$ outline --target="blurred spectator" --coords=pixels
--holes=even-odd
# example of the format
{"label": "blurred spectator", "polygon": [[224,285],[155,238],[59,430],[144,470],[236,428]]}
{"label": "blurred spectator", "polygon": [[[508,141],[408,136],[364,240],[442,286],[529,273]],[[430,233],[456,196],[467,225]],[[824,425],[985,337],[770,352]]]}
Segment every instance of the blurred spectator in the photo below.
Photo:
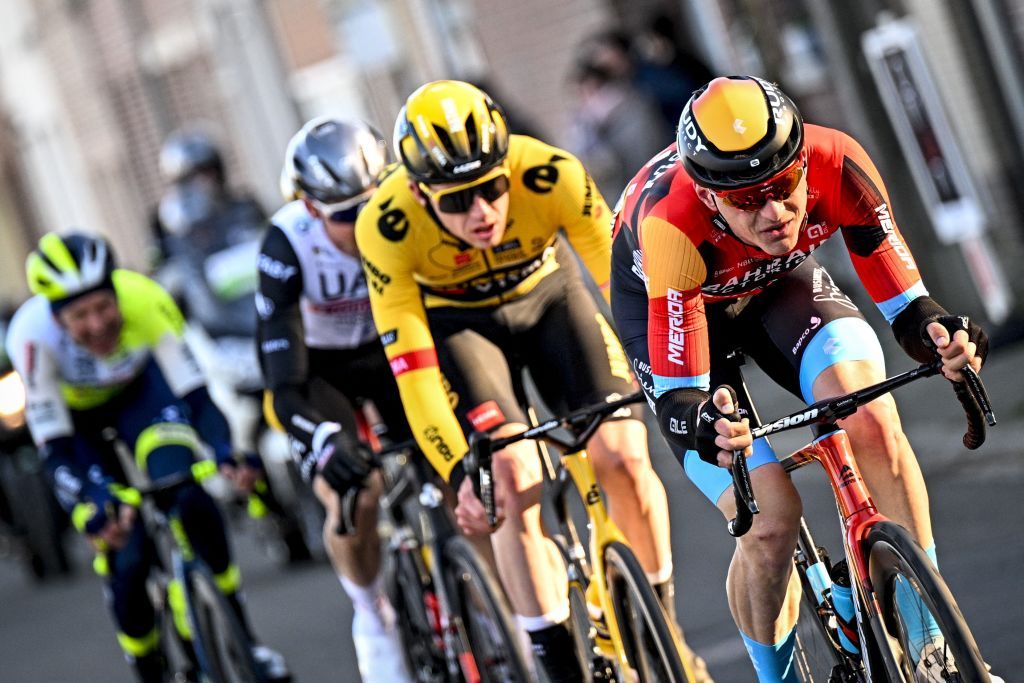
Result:
{"label": "blurred spectator", "polygon": [[669,16],[661,14],[653,17],[633,41],[633,52],[636,65],[634,81],[639,89],[650,94],[656,99],[663,118],[674,130],[682,110],[693,91],[713,79],[715,75],[703,61],[688,50],[678,39],[675,24]]}
{"label": "blurred spectator", "polygon": [[683,108],[693,91],[713,78],[712,73],[702,61],[684,48],[676,39],[674,25],[669,17],[657,14],[634,39],[622,31],[613,30],[600,33],[584,42],[581,62],[596,66],[619,78],[628,79],[636,89],[653,100],[658,109],[659,117],[668,139],[673,135]]}
{"label": "blurred spectator", "polygon": [[256,257],[267,215],[252,196],[237,194],[229,189],[222,154],[211,136],[197,128],[174,132],[162,146],[159,163],[166,190],[158,205],[153,225],[157,246],[158,278],[181,302],[187,316],[195,321],[213,338],[224,336],[252,337],[255,332],[256,316],[253,296],[256,286]]}
{"label": "blurred spectator", "polygon": [[604,50],[599,44],[596,49],[586,51],[573,76],[577,90],[577,107],[572,121],[567,147],[580,157],[608,202],[613,205],[626,184],[649,158],[672,141],[671,128],[663,124],[655,102],[635,87],[630,80],[631,66],[624,54],[616,50]]}
{"label": "blurred spectator", "polygon": [[524,135],[541,139],[547,138],[530,119],[522,115],[518,108],[509,108],[510,99],[502,92],[497,89],[491,81],[484,77],[467,81],[489,95],[493,101],[502,103],[502,107],[508,123],[510,133]]}

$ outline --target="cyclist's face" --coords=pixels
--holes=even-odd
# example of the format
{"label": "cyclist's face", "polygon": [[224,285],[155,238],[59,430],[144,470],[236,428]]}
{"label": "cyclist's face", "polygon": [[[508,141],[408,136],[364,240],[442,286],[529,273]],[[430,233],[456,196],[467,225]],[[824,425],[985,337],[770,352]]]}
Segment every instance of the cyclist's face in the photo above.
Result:
{"label": "cyclist's face", "polygon": [[340,251],[351,256],[358,256],[359,252],[355,239],[355,220],[332,220],[330,212],[326,211],[324,206],[304,198],[305,204],[310,215],[322,221],[326,233],[329,239]]}
{"label": "cyclist's face", "polygon": [[787,254],[795,248],[798,241],[801,228],[806,218],[807,196],[807,183],[805,175],[794,191],[784,199],[766,201],[763,205],[752,211],[741,210],[728,205],[717,197],[709,190],[699,187],[695,188],[702,202],[711,209],[719,212],[735,235],[744,242],[774,256]]}
{"label": "cyclist's face", "polygon": [[123,323],[123,318],[119,309],[115,293],[109,290],[100,290],[81,297],[61,308],[58,314],[58,320],[75,342],[96,356],[105,356],[114,352],[117,348]]}
{"label": "cyclist's face", "polygon": [[[480,194],[475,194],[469,207],[466,211],[455,213],[442,211],[439,205],[439,199],[436,195],[432,197],[425,194],[414,182],[411,187],[423,206],[429,204],[445,229],[474,248],[485,249],[496,246],[502,241],[506,229],[509,205],[509,192],[505,192],[495,199],[490,201]],[[459,183],[431,185],[431,191],[438,192],[463,185]]]}

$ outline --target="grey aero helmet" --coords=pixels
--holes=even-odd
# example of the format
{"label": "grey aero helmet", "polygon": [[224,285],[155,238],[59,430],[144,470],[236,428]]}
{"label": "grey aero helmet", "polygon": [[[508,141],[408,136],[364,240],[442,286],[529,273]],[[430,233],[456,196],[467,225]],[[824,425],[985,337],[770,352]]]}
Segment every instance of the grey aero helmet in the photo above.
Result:
{"label": "grey aero helmet", "polygon": [[376,187],[378,178],[390,160],[386,143],[382,135],[368,124],[359,120],[349,121],[326,117],[318,117],[306,123],[290,142],[280,180],[281,190],[286,199],[307,198],[325,204],[341,204],[365,196]]}

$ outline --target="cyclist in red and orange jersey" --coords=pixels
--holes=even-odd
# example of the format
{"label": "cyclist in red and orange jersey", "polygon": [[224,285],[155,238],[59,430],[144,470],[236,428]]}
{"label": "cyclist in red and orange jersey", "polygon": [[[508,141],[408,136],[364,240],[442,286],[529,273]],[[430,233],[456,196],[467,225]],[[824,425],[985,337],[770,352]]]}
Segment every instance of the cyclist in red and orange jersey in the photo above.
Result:
{"label": "cyclist in red and orange jersey", "polygon": [[[751,442],[748,420],[731,422],[722,416],[751,410],[737,402],[725,355],[739,347],[779,384],[809,402],[854,391],[884,378],[884,361],[878,339],[857,308],[816,261],[812,252],[833,234],[841,232],[858,275],[908,355],[923,363],[941,355],[945,377],[957,382],[966,363],[979,370],[989,345],[983,330],[965,317],[951,315],[929,297],[916,263],[896,225],[883,182],[866,152],[848,134],[803,123],[794,104],[777,86],[756,77],[719,77],[695,92],[682,113],[676,142],[647,163],[627,186],[618,205],[614,230],[611,285],[612,310],[624,345],[666,437],[692,481],[728,517],[735,516],[729,466],[734,449],[745,449],[762,510],[751,533],[739,539],[727,581],[730,606],[761,681],[796,681],[792,658],[800,588],[791,567],[801,512],[800,497],[766,441]],[[935,556],[926,491],[918,463],[902,430],[893,399],[886,397],[873,402],[839,424],[848,431],[863,474],[882,511],[912,531],[934,561]],[[922,661],[939,636],[932,622],[914,624],[914,661]]]}

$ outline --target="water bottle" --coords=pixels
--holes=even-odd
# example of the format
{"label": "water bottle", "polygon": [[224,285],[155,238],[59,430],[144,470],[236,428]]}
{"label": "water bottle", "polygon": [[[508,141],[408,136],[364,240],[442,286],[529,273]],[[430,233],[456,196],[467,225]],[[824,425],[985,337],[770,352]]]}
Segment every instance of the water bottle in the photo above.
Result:
{"label": "water bottle", "polygon": [[831,592],[833,605],[837,620],[838,634],[840,643],[845,650],[852,654],[859,654],[859,639],[857,628],[853,595],[848,567],[845,559],[836,563],[831,569],[832,588]]}

